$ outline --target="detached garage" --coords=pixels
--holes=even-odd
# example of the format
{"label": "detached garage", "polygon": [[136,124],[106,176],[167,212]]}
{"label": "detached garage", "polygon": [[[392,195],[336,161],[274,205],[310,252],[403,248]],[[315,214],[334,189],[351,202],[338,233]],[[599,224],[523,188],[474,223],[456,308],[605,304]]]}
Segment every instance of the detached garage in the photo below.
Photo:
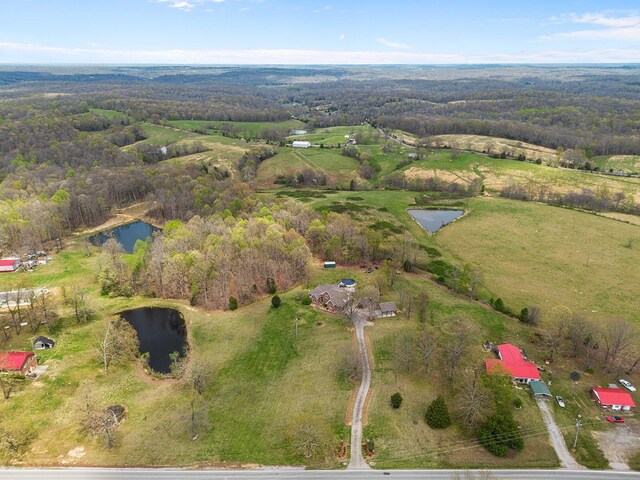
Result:
{"label": "detached garage", "polygon": [[19,258],[4,258],[0,260],[0,272],[14,272],[20,268],[22,263]]}
{"label": "detached garage", "polygon": [[598,405],[602,408],[614,411],[630,411],[636,406],[631,396],[628,392],[618,388],[603,388],[597,387],[592,389],[592,395]]}

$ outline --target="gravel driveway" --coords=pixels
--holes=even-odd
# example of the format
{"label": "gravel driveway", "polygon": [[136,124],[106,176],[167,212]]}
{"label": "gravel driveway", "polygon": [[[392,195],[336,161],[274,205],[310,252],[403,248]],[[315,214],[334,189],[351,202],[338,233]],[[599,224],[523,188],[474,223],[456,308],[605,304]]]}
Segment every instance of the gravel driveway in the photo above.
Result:
{"label": "gravel driveway", "polygon": [[578,464],[567,448],[562,434],[560,430],[553,419],[549,405],[546,400],[541,399],[537,399],[538,405],[543,415],[543,418],[548,430],[551,443],[558,457],[563,468],[576,469],[584,468],[579,464]]}

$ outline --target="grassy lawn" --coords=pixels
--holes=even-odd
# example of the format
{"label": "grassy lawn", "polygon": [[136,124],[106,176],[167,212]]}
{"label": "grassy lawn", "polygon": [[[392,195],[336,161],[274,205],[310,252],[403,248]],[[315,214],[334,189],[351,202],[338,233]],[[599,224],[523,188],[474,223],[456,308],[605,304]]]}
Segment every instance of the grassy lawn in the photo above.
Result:
{"label": "grassy lawn", "polygon": [[358,162],[354,159],[341,155],[338,150],[310,148],[304,149],[282,148],[278,154],[264,161],[259,165],[257,177],[258,184],[266,186],[273,186],[274,182],[279,175],[285,175],[299,172],[306,168],[326,174],[328,184],[348,188],[351,179],[361,180],[358,173]]}
{"label": "grassy lawn", "polygon": [[[589,214],[540,204],[488,198],[469,199],[469,214],[441,231],[434,237],[439,247],[462,263],[467,262],[482,268],[488,296],[501,297],[514,312],[526,306],[537,305],[545,312],[556,305],[565,305],[575,312],[598,318],[620,316],[640,322],[640,303],[634,287],[640,280],[640,274],[635,266],[640,260],[640,251],[635,245],[640,244],[640,229],[636,226]],[[632,239],[632,249],[625,246]]]}
{"label": "grassy lawn", "polygon": [[[87,324],[76,325],[67,309],[63,310],[64,326],[51,333],[57,342],[55,349],[38,353],[39,362],[49,365],[49,371],[37,381],[29,381],[8,401],[0,400],[0,419],[4,427],[14,432],[28,432],[32,439],[27,463],[41,465],[188,465],[220,462],[283,465],[310,463],[293,451],[286,436],[291,424],[301,417],[320,416],[334,434],[332,441],[336,447],[341,439],[349,441],[349,430],[343,424],[352,385],[343,380],[340,370],[344,358],[334,353],[351,350],[351,336],[341,318],[318,313],[296,301],[299,289],[282,294],[283,304],[278,310],[271,309],[268,297],[236,312],[207,312],[192,308],[185,302],[139,298],[104,298],[91,291],[90,296],[98,318]],[[104,318],[124,309],[150,305],[178,308],[184,315],[188,326],[192,355],[197,355],[211,370],[213,379],[203,399],[200,433],[196,441],[190,438],[190,393],[181,381],[154,379],[142,371],[137,360],[115,365],[106,376],[94,353],[95,333]],[[3,289],[28,278],[28,285],[60,287],[77,282],[92,286],[95,255],[86,258],[83,246],[76,245],[55,256],[53,262],[35,272],[3,276]],[[101,440],[89,440],[79,432],[79,408],[85,391],[90,391],[96,405],[124,404],[127,409],[127,418],[118,429],[115,449],[106,450]],[[21,335],[3,343],[2,348],[29,348],[31,333],[25,329]],[[297,338],[294,329],[294,319],[300,317]],[[81,454],[75,457],[68,452],[79,447]],[[30,412],[26,417],[15,412]],[[335,466],[322,463],[315,466]]]}

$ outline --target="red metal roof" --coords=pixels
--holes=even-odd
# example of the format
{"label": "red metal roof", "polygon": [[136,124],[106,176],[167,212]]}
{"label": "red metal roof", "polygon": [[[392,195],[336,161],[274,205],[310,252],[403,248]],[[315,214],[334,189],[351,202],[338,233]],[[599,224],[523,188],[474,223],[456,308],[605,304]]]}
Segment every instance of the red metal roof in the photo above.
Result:
{"label": "red metal roof", "polygon": [[536,366],[532,363],[523,361],[510,363],[497,359],[486,359],[485,363],[488,374],[497,373],[500,369],[505,373],[515,378],[519,378],[539,380],[540,376]]}
{"label": "red metal roof", "polygon": [[17,371],[21,370],[24,364],[29,357],[35,354],[32,352],[27,352],[11,351],[9,352],[0,352],[0,369],[10,371]]}
{"label": "red metal roof", "polygon": [[14,266],[14,265],[17,261],[17,259],[0,259],[0,266]]}
{"label": "red metal roof", "polygon": [[507,363],[515,363],[524,362],[524,359],[520,350],[517,346],[510,344],[503,344],[497,346],[501,359]]}
{"label": "red metal roof", "polygon": [[635,407],[635,404],[630,393],[618,388],[600,388],[599,387],[591,389],[599,400],[599,403],[603,405],[615,405]]}

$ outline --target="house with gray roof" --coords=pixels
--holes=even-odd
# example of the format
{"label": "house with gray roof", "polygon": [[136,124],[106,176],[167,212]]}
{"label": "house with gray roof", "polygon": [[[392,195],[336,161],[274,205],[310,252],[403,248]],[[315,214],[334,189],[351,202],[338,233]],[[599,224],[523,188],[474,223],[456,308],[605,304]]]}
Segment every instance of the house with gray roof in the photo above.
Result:
{"label": "house with gray roof", "polygon": [[309,295],[313,304],[324,309],[335,312],[341,312],[347,304],[349,299],[349,293],[346,289],[334,284],[325,284],[317,287],[310,291]]}

